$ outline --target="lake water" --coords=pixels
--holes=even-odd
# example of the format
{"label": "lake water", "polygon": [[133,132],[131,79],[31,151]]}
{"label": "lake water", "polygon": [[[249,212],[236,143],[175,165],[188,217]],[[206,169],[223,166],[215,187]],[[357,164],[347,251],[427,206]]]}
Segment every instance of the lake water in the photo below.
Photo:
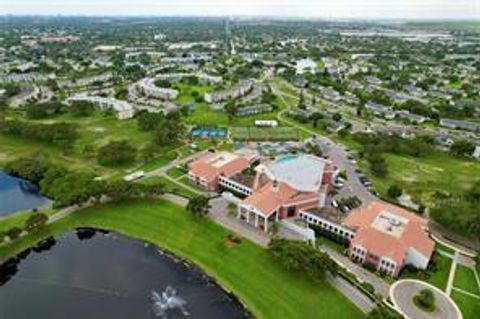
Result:
{"label": "lake water", "polygon": [[0,217],[20,211],[30,210],[36,208],[40,208],[49,204],[49,200],[38,193],[35,186],[21,179],[13,177],[1,171],[0,172]]}
{"label": "lake water", "polygon": [[[180,318],[230,319],[251,318],[235,298],[223,290],[197,268],[190,266],[170,255],[160,252],[156,247],[112,233],[106,235],[98,231],[92,238],[80,240],[77,233],[71,232],[44,246],[52,246],[40,253],[33,251],[10,263],[10,267],[3,266],[0,276],[0,319],[33,319],[76,319],[99,318],[103,319]],[[165,316],[160,316],[155,307],[152,298],[152,290],[161,295],[169,285],[178,293],[175,299],[186,301],[183,311],[189,312],[189,316],[185,316],[179,308],[166,310]],[[8,274],[12,274],[8,281]]]}

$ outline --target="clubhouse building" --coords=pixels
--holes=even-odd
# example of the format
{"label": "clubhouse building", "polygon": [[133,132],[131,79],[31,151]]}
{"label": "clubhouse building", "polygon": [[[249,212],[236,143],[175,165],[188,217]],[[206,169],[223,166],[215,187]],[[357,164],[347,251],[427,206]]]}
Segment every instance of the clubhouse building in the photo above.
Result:
{"label": "clubhouse building", "polygon": [[331,161],[311,155],[290,155],[279,158],[273,161],[267,161],[256,165],[252,164],[258,162],[258,158],[254,157],[247,158],[243,155],[225,152],[211,153],[196,160],[188,165],[189,171],[188,175],[190,180],[210,191],[225,189],[234,193],[243,199],[239,201],[237,217],[256,227],[267,231],[274,222],[284,218],[297,217],[301,210],[324,207],[329,186],[338,170],[333,165]]}
{"label": "clubhouse building", "polygon": [[310,224],[320,228],[343,239],[349,243],[349,256],[355,261],[361,263],[395,278],[404,266],[410,265],[420,269],[426,269],[434,250],[434,241],[429,237],[427,221],[417,215],[397,206],[381,202],[373,202],[367,207],[363,207],[353,210],[347,217],[324,210],[305,210],[300,213],[300,217]]}
{"label": "clubhouse building", "polygon": [[254,155],[239,154],[222,151],[217,153],[208,153],[190,163],[188,176],[192,182],[210,191],[226,190],[235,195],[233,198],[237,205],[237,217],[249,224],[266,232],[274,223],[284,219],[300,219],[319,231],[328,233],[349,246],[348,253],[351,259],[395,278],[407,264],[419,269],[426,269],[434,250],[434,241],[430,238],[426,220],[419,216],[395,205],[382,202],[373,202],[368,206],[355,209],[349,213],[344,213],[325,204],[330,186],[339,172],[330,160],[306,154],[288,155],[273,160],[261,159]]}

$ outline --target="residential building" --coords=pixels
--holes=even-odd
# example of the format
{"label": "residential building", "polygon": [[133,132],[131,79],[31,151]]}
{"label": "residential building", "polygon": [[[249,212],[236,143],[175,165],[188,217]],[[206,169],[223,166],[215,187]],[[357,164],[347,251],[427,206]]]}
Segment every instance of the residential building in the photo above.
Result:
{"label": "residential building", "polygon": [[243,96],[250,92],[253,88],[254,84],[254,80],[244,80],[239,83],[230,89],[219,91],[209,93],[205,93],[204,98],[206,102],[211,103],[216,103],[230,99],[234,99],[238,97]]}
{"label": "residential building", "polygon": [[179,94],[178,90],[167,88],[162,88],[155,85],[156,78],[145,78],[137,82],[137,87],[139,91],[143,93],[145,96],[150,97],[168,100],[173,100],[177,98]]}
{"label": "residential building", "polygon": [[135,114],[135,110],[134,106],[126,101],[120,100],[113,98],[107,98],[95,96],[91,96],[84,94],[77,94],[67,99],[67,104],[76,101],[84,101],[89,102],[97,106],[102,110],[113,109],[116,113],[118,119],[127,119],[132,118]]}
{"label": "residential building", "polygon": [[309,58],[307,58],[296,61],[295,67],[296,69],[296,74],[298,75],[302,74],[307,73],[315,74],[317,69],[317,65],[313,60]]}
{"label": "residential building", "polygon": [[472,131],[477,132],[475,131],[480,131],[480,123],[459,120],[449,119],[440,119],[440,126],[446,127],[454,129],[460,129]]}

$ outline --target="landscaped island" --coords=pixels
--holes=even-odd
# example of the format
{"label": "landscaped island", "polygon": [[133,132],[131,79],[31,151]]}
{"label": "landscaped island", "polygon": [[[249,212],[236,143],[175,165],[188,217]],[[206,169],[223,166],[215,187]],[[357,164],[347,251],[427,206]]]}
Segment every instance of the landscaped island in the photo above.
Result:
{"label": "landscaped island", "polygon": [[193,262],[198,265],[228,290],[232,290],[258,318],[364,318],[363,314],[347,299],[327,283],[323,282],[313,283],[303,274],[287,271],[274,261],[265,250],[246,240],[234,245],[227,242],[228,231],[206,219],[196,219],[187,213],[179,206],[163,201],[120,201],[77,212],[45,227],[34,234],[30,234],[9,245],[0,247],[0,258],[4,259],[14,255],[33,245],[41,239],[53,235],[58,235],[78,227],[92,227],[120,232],[125,235],[153,243]]}

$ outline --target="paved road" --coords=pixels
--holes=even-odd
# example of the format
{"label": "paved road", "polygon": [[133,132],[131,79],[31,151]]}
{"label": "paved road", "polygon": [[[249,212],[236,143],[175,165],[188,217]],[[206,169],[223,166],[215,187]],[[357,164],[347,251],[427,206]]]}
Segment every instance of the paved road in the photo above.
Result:
{"label": "paved road", "polygon": [[284,117],[284,114],[289,111],[292,105],[288,104],[284,97],[285,93],[278,89],[276,86],[272,85],[273,91],[287,107],[287,108],[277,114],[277,120],[288,124],[315,137],[317,141],[323,145],[326,151],[325,155],[329,157],[340,170],[345,170],[347,174],[348,178],[343,188],[339,194],[342,197],[347,197],[355,195],[362,201],[362,206],[366,206],[373,201],[378,200],[359,180],[359,175],[355,172],[356,166],[348,158],[348,153],[345,146],[337,143],[313,130],[306,128],[291,120]]}

